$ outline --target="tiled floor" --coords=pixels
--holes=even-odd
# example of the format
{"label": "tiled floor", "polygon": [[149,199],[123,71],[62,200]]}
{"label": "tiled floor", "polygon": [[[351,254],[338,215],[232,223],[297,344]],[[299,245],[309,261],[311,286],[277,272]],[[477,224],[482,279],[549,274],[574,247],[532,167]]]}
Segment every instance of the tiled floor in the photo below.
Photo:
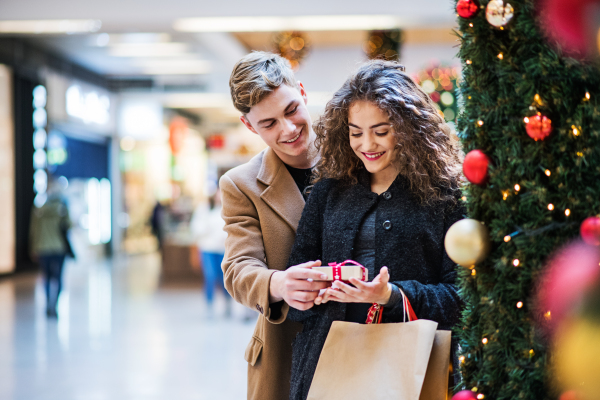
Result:
{"label": "tiled floor", "polygon": [[157,399],[192,400],[245,399],[247,363],[243,359],[245,347],[252,333],[254,322],[243,322],[243,310],[236,306],[232,318],[223,318],[224,298],[218,298],[214,318],[207,318],[206,306],[200,288],[192,285],[163,287],[158,285],[159,259],[154,255],[85,265],[68,263],[65,272],[65,288],[58,307],[59,320],[48,320],[45,315],[43,289],[38,275],[22,275],[0,280],[0,400],[134,400]]}

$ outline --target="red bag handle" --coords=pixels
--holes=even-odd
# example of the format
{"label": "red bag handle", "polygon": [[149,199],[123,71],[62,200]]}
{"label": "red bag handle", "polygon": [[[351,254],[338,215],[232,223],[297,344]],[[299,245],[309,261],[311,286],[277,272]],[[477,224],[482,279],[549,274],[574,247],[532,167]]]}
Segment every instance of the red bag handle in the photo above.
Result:
{"label": "red bag handle", "polygon": [[[367,317],[366,324],[380,324],[381,322],[383,310],[384,307],[377,303],[374,303],[369,309]],[[408,322],[414,321],[418,319],[416,315],[408,298],[400,288],[400,290],[404,307],[404,323],[408,318]]]}

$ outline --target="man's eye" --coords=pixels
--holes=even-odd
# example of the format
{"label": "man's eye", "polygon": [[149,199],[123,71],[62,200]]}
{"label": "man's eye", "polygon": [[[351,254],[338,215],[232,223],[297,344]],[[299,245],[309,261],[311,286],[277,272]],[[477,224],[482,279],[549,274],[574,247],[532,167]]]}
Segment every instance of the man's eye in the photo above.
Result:
{"label": "man's eye", "polygon": [[297,110],[298,106],[297,106],[295,107],[293,107],[295,108],[291,110],[286,114],[290,115],[294,114]]}
{"label": "man's eye", "polygon": [[268,125],[263,128],[268,129],[274,126],[275,122],[273,122]]}

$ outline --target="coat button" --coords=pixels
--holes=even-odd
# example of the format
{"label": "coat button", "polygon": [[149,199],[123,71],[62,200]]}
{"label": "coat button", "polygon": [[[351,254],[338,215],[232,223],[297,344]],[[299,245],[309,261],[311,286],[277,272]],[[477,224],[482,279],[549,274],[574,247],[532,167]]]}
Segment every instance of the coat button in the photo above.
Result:
{"label": "coat button", "polygon": [[391,221],[387,220],[383,223],[383,228],[386,230],[390,230],[392,228],[392,224]]}
{"label": "coat button", "polygon": [[386,191],[382,194],[384,199],[386,200],[390,200],[392,198],[392,194],[391,193]]}

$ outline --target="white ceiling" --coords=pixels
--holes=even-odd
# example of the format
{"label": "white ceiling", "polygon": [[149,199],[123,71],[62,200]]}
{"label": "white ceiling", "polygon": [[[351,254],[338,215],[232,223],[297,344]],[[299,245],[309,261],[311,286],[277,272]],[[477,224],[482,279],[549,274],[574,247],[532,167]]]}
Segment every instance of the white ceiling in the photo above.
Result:
{"label": "white ceiling", "polygon": [[[233,0],[0,0],[0,21],[21,20],[88,19],[102,21],[100,30],[90,34],[56,35],[24,35],[37,44],[55,51],[75,62],[102,75],[123,78],[152,78],[160,92],[161,85],[182,88],[181,95],[175,98],[164,92],[163,103],[170,101],[182,104],[173,108],[207,108],[207,103],[215,105],[228,102],[228,80],[233,64],[249,50],[238,40],[241,36],[225,32],[180,33],[174,29],[175,22],[182,18],[253,16],[277,16],[281,17],[343,15],[367,16],[372,15],[392,16],[397,20],[398,28],[425,29],[447,31],[456,24],[452,1],[448,0],[308,0],[297,1]],[[354,39],[352,44],[330,38],[336,35],[326,34],[331,40],[325,45],[313,42],[313,48],[297,76],[312,90],[312,106],[321,106],[330,93],[339,87],[349,73],[365,58],[362,48],[362,39]],[[429,48],[421,44],[407,43],[404,50],[411,60],[403,60],[411,70],[421,68],[425,62],[436,57],[442,61],[450,61],[455,53],[454,44],[442,41]],[[366,38],[366,32],[354,31],[354,36],[345,34],[340,36]],[[198,92],[203,92],[208,95],[200,98]]]}
{"label": "white ceiling", "polygon": [[156,32],[170,31],[176,19],[194,17],[227,16],[284,16],[307,15],[393,15],[401,18],[404,24],[414,26],[427,26],[452,25],[456,16],[450,0],[379,0],[375,2],[360,0],[304,0],[300,1],[236,0],[191,0],[77,0],[1,0],[0,5],[0,19],[5,20],[61,19],[98,19],[102,21],[102,31],[115,32],[145,31]]}

